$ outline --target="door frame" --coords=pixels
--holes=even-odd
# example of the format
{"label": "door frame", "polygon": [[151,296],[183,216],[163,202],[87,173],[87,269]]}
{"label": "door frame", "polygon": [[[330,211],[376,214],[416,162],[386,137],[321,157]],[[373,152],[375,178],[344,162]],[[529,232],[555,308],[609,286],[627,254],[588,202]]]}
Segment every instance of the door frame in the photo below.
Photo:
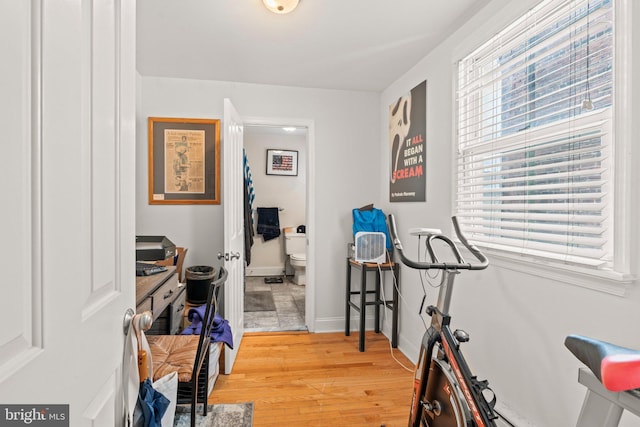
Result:
{"label": "door frame", "polygon": [[305,323],[310,333],[315,331],[315,298],[316,294],[315,289],[315,234],[315,180],[315,130],[314,119],[261,117],[243,116],[244,126],[251,126],[288,127],[286,126],[304,127],[307,129],[306,142],[307,146],[306,167],[307,174],[306,179],[306,199],[305,203],[306,215],[307,260],[306,267],[305,308]]}

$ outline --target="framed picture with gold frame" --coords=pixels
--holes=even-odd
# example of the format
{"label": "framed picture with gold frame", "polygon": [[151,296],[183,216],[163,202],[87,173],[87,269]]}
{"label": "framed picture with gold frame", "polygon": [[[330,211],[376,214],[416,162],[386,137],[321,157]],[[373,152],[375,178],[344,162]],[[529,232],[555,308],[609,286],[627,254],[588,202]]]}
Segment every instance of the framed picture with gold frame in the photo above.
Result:
{"label": "framed picture with gold frame", "polygon": [[220,119],[170,118],[148,117],[149,183],[149,204],[220,204]]}

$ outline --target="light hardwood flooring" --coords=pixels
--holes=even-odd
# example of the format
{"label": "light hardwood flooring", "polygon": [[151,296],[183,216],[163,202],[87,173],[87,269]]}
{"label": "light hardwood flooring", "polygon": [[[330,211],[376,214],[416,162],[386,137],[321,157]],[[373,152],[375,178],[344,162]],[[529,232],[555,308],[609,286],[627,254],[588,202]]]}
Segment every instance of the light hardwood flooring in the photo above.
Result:
{"label": "light hardwood flooring", "polygon": [[371,332],[366,332],[366,352],[358,352],[358,332],[353,333],[348,338],[342,333],[311,334],[304,332],[292,333],[247,333],[244,337],[231,375],[220,375],[209,398],[209,404],[254,402],[254,427],[283,426],[406,426],[412,392],[413,364],[398,350],[394,348],[394,356],[410,370],[405,370],[391,357],[389,341],[384,335]]}

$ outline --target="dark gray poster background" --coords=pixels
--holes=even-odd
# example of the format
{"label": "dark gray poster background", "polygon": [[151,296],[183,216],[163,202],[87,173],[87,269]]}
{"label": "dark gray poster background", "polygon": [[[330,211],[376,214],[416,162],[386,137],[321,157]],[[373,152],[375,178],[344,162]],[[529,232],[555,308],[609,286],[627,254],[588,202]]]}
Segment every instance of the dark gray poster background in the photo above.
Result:
{"label": "dark gray poster background", "polygon": [[401,97],[389,107],[390,133],[389,131],[391,165],[389,178],[390,182],[389,202],[426,202],[426,90],[427,82],[423,81],[407,94]]}

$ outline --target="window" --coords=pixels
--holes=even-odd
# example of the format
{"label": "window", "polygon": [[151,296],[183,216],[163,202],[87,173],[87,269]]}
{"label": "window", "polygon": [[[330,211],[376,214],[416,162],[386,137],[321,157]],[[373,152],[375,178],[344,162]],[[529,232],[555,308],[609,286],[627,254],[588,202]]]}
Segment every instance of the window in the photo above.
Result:
{"label": "window", "polygon": [[614,0],[546,0],[458,63],[457,120],[457,189],[455,209],[462,228],[468,238],[480,246],[589,270],[613,270],[615,266],[614,200],[615,166],[613,129],[614,97]]}

